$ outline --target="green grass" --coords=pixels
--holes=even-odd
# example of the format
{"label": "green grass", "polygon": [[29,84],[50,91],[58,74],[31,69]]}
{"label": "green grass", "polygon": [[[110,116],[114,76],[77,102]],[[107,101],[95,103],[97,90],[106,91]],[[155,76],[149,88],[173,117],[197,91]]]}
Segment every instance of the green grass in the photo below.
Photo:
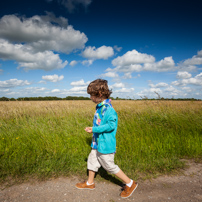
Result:
{"label": "green grass", "polygon": [[[0,179],[2,183],[9,178],[13,178],[22,179],[28,176],[33,176],[39,179],[46,179],[50,177],[65,176],[86,176],[86,162],[90,149],[91,135],[85,132],[84,127],[93,125],[92,123],[95,106],[91,101],[40,101],[38,102],[0,102]],[[160,102],[152,101],[113,101],[112,103],[118,114],[119,118],[119,123],[117,135],[117,149],[115,161],[124,172],[132,178],[150,177],[162,173],[168,173],[184,167],[184,163],[180,160],[186,158],[201,159],[202,155],[202,102],[190,102],[164,101]]]}

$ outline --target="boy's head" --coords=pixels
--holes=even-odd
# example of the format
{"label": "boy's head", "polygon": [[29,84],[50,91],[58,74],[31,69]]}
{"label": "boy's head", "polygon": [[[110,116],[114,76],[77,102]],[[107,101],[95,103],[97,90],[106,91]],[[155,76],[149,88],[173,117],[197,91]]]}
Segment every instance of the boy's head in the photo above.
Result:
{"label": "boy's head", "polygon": [[108,81],[106,80],[101,79],[97,79],[93,81],[88,85],[87,89],[87,93],[91,95],[92,96],[101,97],[107,99],[109,98],[112,92],[113,91],[109,90],[108,85]]}

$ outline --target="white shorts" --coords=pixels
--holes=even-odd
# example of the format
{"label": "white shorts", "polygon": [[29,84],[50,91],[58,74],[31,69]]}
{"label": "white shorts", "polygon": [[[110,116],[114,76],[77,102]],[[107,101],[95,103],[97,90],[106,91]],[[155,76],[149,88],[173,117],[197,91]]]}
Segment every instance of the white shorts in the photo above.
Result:
{"label": "white shorts", "polygon": [[93,170],[91,171],[97,172],[98,170],[101,166],[107,171],[112,174],[115,174],[119,172],[120,168],[116,165],[115,166],[114,159],[114,153],[109,154],[105,154],[99,153],[96,149],[92,149],[88,157],[87,166],[88,170]]}

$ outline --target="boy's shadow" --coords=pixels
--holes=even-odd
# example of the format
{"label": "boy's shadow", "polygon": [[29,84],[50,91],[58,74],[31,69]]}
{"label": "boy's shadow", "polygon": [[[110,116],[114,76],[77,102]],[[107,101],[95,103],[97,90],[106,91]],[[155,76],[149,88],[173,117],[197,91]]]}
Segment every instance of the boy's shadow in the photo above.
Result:
{"label": "boy's shadow", "polygon": [[[101,167],[102,168],[99,168],[98,172],[95,173],[95,179],[97,175],[99,175],[103,178],[109,181],[122,187],[123,186],[123,182],[118,179],[110,174],[109,175],[105,169]],[[86,138],[86,142],[89,144],[87,145],[91,144],[92,138],[88,138],[90,137]],[[87,176],[88,174],[88,168],[87,170]],[[86,161],[87,163],[87,159],[86,157]]]}
{"label": "boy's shadow", "polygon": [[95,175],[95,179],[97,175],[99,175],[103,178],[109,181],[122,187],[123,185],[123,183],[118,179],[110,174],[102,167],[101,168],[100,167],[98,171]]}

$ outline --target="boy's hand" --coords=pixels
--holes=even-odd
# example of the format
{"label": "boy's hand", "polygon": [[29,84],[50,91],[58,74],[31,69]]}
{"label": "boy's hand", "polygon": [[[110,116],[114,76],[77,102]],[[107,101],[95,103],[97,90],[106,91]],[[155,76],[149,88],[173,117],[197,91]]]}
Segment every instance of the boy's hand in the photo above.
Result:
{"label": "boy's hand", "polygon": [[85,130],[86,132],[91,133],[92,133],[92,127],[86,127]]}

